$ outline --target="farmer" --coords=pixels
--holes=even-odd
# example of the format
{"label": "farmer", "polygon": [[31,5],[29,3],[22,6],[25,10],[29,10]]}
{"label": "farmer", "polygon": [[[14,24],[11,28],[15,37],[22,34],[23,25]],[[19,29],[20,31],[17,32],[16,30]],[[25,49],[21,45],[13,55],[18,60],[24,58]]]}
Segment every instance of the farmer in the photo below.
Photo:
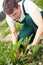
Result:
{"label": "farmer", "polygon": [[[6,15],[6,19],[9,26],[12,32],[12,37],[13,43],[14,43],[20,39],[23,38],[23,40],[27,37],[28,37],[33,34],[33,36],[30,42],[31,43],[28,47],[28,49],[31,45],[35,45],[39,43],[41,39],[39,38],[42,36],[43,32],[43,11],[40,10],[39,7],[30,0],[23,0],[18,3],[17,2],[16,0],[4,0],[3,3],[3,10]],[[15,22],[18,22],[22,24],[23,22],[23,27],[18,35],[16,31],[16,26]]]}

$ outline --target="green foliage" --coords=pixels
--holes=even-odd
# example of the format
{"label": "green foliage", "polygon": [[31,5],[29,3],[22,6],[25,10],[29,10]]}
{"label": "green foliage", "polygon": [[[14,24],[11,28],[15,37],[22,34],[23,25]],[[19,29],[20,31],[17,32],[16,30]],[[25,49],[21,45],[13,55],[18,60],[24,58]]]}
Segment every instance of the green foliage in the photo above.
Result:
{"label": "green foliage", "polygon": [[20,24],[18,21],[16,24],[16,29],[18,33],[23,27],[23,24]]}
{"label": "green foliage", "polygon": [[17,60],[15,57],[14,52],[15,54],[16,50],[18,50],[20,46],[21,42],[21,39],[18,44],[18,42],[14,45],[10,42],[4,43],[6,42],[1,43],[3,42],[0,42],[0,64],[3,65],[13,65],[13,62],[15,64]]}
{"label": "green foliage", "polygon": [[41,49],[41,44],[33,46],[32,47],[31,45],[30,50],[35,57],[39,51],[40,47]]}
{"label": "green foliage", "polygon": [[27,36],[25,39],[22,43],[25,48],[26,49],[28,45],[29,44],[31,39],[33,35],[33,33],[30,37],[29,35],[29,39]]}
{"label": "green foliage", "polygon": [[[5,42],[7,43],[3,42],[0,42],[0,65],[37,65],[38,64],[39,65],[40,62],[43,63],[43,44],[39,44],[34,46],[31,46],[29,50],[33,53],[29,54],[24,52],[26,52],[26,49],[29,44],[30,43],[28,43],[29,42],[32,36],[30,36],[29,39],[27,37],[24,41],[24,43],[21,38],[18,42],[15,43],[17,44],[12,44],[12,42]],[[26,43],[27,46],[25,46]],[[27,43],[27,41],[28,39],[28,41]],[[22,45],[22,46],[21,47],[21,45]],[[41,53],[40,54],[40,52],[41,52]]]}
{"label": "green foliage", "polygon": [[31,0],[38,5],[42,10],[43,8],[43,0]]}

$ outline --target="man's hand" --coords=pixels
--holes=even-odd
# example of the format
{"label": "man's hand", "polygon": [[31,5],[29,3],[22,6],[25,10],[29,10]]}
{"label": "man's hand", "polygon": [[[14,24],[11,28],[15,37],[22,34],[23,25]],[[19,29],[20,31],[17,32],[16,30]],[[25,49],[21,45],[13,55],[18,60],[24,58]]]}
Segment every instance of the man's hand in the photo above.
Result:
{"label": "man's hand", "polygon": [[[29,46],[34,46],[36,44],[32,43],[29,45],[28,45],[26,50],[30,50],[28,49],[31,47]],[[33,54],[29,51],[28,51],[28,54]]]}
{"label": "man's hand", "polygon": [[12,40],[14,45],[17,41],[18,39],[18,34],[17,33],[13,34],[15,33],[12,33]]}

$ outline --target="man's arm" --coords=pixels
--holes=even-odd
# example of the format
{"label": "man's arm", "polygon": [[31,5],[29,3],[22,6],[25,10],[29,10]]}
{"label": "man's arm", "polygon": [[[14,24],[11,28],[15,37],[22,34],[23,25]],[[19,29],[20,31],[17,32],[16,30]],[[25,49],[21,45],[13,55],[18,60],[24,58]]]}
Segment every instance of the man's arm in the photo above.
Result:
{"label": "man's arm", "polygon": [[12,33],[12,40],[14,44],[17,40],[18,36],[16,30],[16,23],[12,18],[7,15],[6,16],[6,20],[9,26]]}
{"label": "man's arm", "polygon": [[37,7],[35,10],[31,15],[32,18],[35,23],[38,27],[35,37],[32,44],[35,45],[33,44],[38,44],[39,43],[41,39],[39,38],[42,36],[43,30],[43,20],[40,12]]}
{"label": "man's arm", "polygon": [[38,44],[41,40],[41,38],[40,38],[43,34],[43,21],[40,11],[36,8],[34,12],[30,15],[34,22],[38,27],[38,29],[37,29],[35,37],[32,43],[33,44],[28,45],[27,49],[29,49],[30,46],[33,45],[31,46]]}
{"label": "man's arm", "polygon": [[14,24],[10,27],[12,34],[12,40],[14,45],[15,43],[15,41],[16,43],[18,39],[18,35],[16,31],[16,26]]}
{"label": "man's arm", "polygon": [[[38,29],[37,29],[35,37],[32,43],[33,44],[28,45],[27,50],[31,45],[35,45],[39,43],[41,39],[39,38],[42,36],[43,30],[43,22],[41,14],[39,10],[39,9],[36,4],[35,4],[31,1],[26,0],[24,4],[25,10],[30,16],[33,20],[34,22],[38,27]],[[27,7],[28,5],[28,9]],[[27,1],[27,2],[26,3],[26,1]]]}

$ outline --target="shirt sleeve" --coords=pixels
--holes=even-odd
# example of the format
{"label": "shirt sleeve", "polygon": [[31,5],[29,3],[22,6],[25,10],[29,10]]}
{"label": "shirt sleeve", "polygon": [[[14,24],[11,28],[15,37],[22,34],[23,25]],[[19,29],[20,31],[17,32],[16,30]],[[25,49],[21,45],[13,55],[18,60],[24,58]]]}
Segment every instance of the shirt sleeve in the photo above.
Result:
{"label": "shirt sleeve", "polygon": [[25,7],[25,11],[30,14],[32,14],[37,7],[37,5],[30,0],[25,0],[24,7]]}
{"label": "shirt sleeve", "polygon": [[6,20],[10,28],[14,25],[15,25],[15,21],[10,17],[7,15],[6,16]]}

